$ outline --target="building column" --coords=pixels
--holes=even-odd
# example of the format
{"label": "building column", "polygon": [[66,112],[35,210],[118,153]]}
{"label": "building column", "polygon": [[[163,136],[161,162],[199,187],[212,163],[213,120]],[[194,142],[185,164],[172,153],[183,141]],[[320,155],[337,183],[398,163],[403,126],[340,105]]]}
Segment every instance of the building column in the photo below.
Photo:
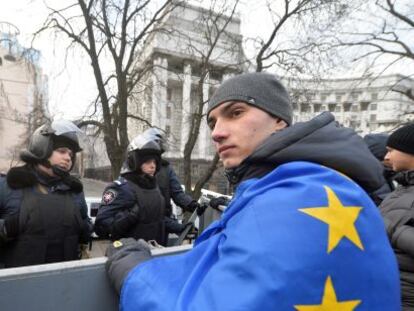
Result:
{"label": "building column", "polygon": [[190,126],[191,110],[191,93],[192,71],[191,64],[184,64],[183,76],[182,99],[182,123],[181,142],[180,149],[181,153],[183,155],[185,146],[189,137]]}
{"label": "building column", "polygon": [[199,146],[198,144],[199,150],[199,157],[203,159],[205,159],[209,157],[208,151],[209,149],[208,147],[210,142],[209,135],[209,131],[206,120],[206,115],[208,106],[209,92],[210,88],[209,81],[209,74],[207,74],[203,84],[203,102],[205,103],[203,107],[203,116],[201,120],[200,126],[199,139],[198,137]]}
{"label": "building column", "polygon": [[166,123],[166,115],[167,95],[168,73],[168,59],[159,57],[153,60],[154,70],[152,82],[153,86],[152,93],[152,103],[151,120],[151,124],[160,127],[161,129],[165,129]]}

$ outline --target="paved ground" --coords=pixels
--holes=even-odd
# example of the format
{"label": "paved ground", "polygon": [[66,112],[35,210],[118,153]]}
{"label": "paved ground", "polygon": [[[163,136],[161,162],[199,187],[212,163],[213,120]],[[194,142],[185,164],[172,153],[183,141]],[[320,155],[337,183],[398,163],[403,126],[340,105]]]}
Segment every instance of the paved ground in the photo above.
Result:
{"label": "paved ground", "polygon": [[105,240],[94,240],[92,244],[92,248],[91,251],[87,252],[89,253],[89,258],[101,257],[104,256],[105,252],[106,249],[110,242],[111,241]]}
{"label": "paved ground", "polygon": [[103,181],[85,178],[82,178],[81,180],[83,184],[84,188],[85,197],[102,197],[102,194],[105,188],[108,184],[107,182],[103,182]]}

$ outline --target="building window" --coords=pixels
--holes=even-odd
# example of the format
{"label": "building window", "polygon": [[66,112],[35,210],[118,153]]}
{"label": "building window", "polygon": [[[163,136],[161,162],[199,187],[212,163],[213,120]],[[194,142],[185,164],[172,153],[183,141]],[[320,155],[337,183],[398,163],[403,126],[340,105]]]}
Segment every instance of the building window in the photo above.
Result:
{"label": "building window", "polygon": [[217,70],[213,70],[211,71],[210,72],[210,78],[214,80],[221,81],[222,79],[222,72],[221,72]]}
{"label": "building window", "polygon": [[373,122],[377,120],[376,117],[378,117],[374,114],[370,115],[370,121]]}
{"label": "building window", "polygon": [[171,133],[171,127],[168,125],[167,125],[165,130],[166,134],[166,137],[169,138]]}
{"label": "building window", "polygon": [[358,112],[359,111],[358,107],[359,109],[358,105],[355,104],[351,106],[351,111],[354,112]]}
{"label": "building window", "polygon": [[358,101],[359,95],[359,93],[353,92],[355,93],[351,93],[351,99],[354,101]]}
{"label": "building window", "polygon": [[303,104],[305,103],[301,104],[301,112],[307,113],[310,112],[310,105],[308,104]]}
{"label": "building window", "polygon": [[0,66],[2,66],[3,62],[1,56],[0,59]]}
{"label": "building window", "polygon": [[321,101],[326,101],[326,99],[327,99],[329,94],[324,93],[322,94],[321,95]]}
{"label": "building window", "polygon": [[377,110],[377,104],[375,103],[371,103],[370,108],[371,111],[376,110]]}
{"label": "building window", "polygon": [[345,112],[349,112],[351,109],[351,105],[353,104],[349,103],[345,103],[344,106],[344,110]]}
{"label": "building window", "polygon": [[368,102],[362,102],[360,103],[361,111],[366,111],[368,110],[368,106],[371,104]]}
{"label": "building window", "polygon": [[376,101],[374,100],[378,100],[378,93],[372,93],[371,96],[371,100]]}
{"label": "building window", "polygon": [[192,174],[197,175],[199,175],[199,165],[194,163],[194,164],[191,165]]}
{"label": "building window", "polygon": [[350,121],[350,125],[349,126],[354,129],[356,129],[360,127],[360,122],[356,121]]}
{"label": "building window", "polygon": [[169,104],[167,104],[166,111],[166,117],[167,119],[171,119],[172,109],[171,110],[171,105]]}
{"label": "building window", "polygon": [[330,104],[328,104],[328,108],[330,112],[334,112],[335,110],[336,104],[332,103]]}
{"label": "building window", "polygon": [[167,90],[167,101],[171,101],[172,97],[172,89],[168,87]]}
{"label": "building window", "polygon": [[316,113],[321,112],[321,104],[314,104],[314,112]]}

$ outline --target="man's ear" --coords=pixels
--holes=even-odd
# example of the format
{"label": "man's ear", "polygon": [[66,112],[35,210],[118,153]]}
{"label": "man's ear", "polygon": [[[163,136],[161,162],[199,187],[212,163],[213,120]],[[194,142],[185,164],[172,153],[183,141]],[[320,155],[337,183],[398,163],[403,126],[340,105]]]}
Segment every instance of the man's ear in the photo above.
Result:
{"label": "man's ear", "polygon": [[274,117],[275,125],[275,131],[278,131],[283,129],[287,127],[288,126],[286,122],[285,121],[281,119],[276,117],[275,119]]}

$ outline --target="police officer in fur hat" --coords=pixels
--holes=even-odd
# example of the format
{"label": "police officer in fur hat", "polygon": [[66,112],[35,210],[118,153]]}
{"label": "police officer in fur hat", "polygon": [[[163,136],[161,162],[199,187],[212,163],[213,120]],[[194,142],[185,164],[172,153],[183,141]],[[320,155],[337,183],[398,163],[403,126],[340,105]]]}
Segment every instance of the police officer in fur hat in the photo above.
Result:
{"label": "police officer in fur hat", "polygon": [[161,150],[160,145],[155,141],[145,135],[139,135],[133,139],[128,148],[126,165],[121,172],[121,176],[116,180],[107,186],[103,194],[102,201],[95,222],[95,232],[101,237],[116,239],[131,237],[137,239],[142,239],[146,241],[153,240],[160,244],[164,244],[165,234],[165,225],[164,221],[165,205],[164,199],[157,184],[155,176],[160,167],[160,159]]}
{"label": "police officer in fur hat", "polygon": [[81,151],[78,138],[80,130],[75,124],[66,120],[59,120],[39,127],[30,138],[28,149],[21,152],[20,157],[25,165],[11,168],[5,177],[0,177],[0,247],[2,259],[0,259],[5,267],[15,267],[79,259],[80,249],[80,244],[85,244],[89,241],[92,228],[91,222],[87,215],[87,208],[81,182],[76,178],[69,175],[74,165],[77,152]]}

